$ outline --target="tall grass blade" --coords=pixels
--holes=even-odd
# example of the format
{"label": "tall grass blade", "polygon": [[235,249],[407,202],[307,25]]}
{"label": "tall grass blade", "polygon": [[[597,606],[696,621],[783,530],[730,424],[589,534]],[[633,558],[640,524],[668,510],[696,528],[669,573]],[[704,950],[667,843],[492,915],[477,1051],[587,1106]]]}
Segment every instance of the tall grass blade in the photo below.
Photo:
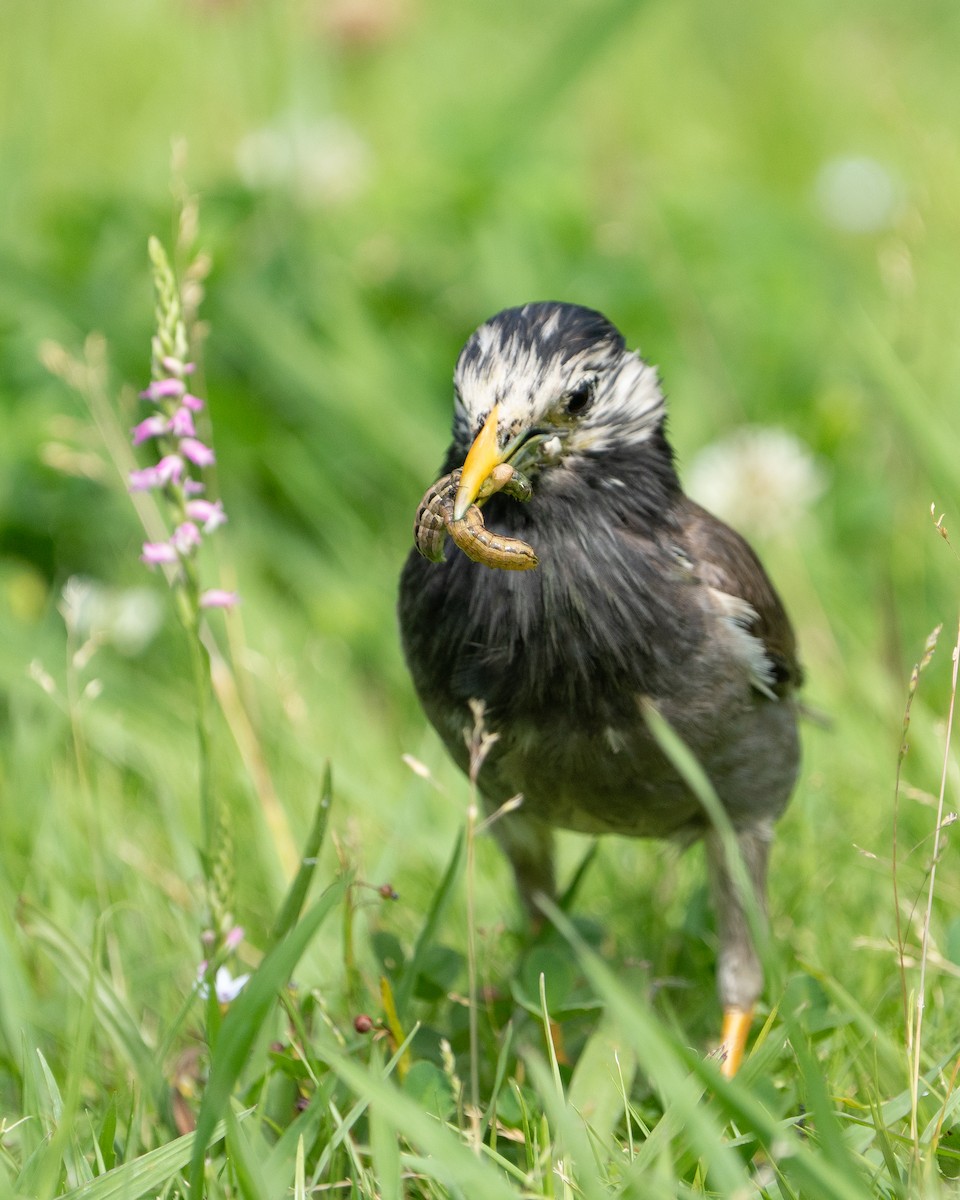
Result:
{"label": "tall grass blade", "polygon": [[733,826],[705,771],[697,758],[651,701],[644,699],[641,703],[641,711],[648,727],[663,752],[701,804],[721,842],[727,867],[749,926],[754,945],[765,967],[769,958],[769,940],[766,923],[744,862]]}
{"label": "tall grass blade", "polygon": [[327,828],[332,800],[332,769],[329,760],[325,766],[320,798],[309,835],[306,842],[297,873],[291,884],[269,938],[268,945],[273,946],[291,930],[301,914],[317,866],[317,862]]}
{"label": "tall grass blade", "polygon": [[[177,1173],[187,1166],[192,1154],[196,1136],[195,1132],[182,1136],[119,1167],[88,1183],[64,1193],[59,1200],[137,1200],[145,1196],[154,1196],[166,1189]],[[208,1134],[208,1145],[216,1143],[224,1136],[225,1122],[219,1121]]]}
{"label": "tall grass blade", "polygon": [[313,907],[268,953],[239,996],[230,1006],[220,1030],[207,1084],[201,1102],[190,1169],[191,1187],[200,1195],[204,1156],[209,1138],[226,1107],[251,1049],[272,1009],[278,993],[283,988],[310,941],[331,911],[342,900],[351,878],[345,875],[327,889]]}
{"label": "tall grass blade", "polygon": [[463,870],[465,861],[465,838],[462,830],[455,844],[453,852],[443,877],[433,897],[429,911],[414,948],[414,952],[405,967],[395,994],[396,1009],[401,1021],[406,1019],[416,981],[428,952],[435,940],[437,932]]}
{"label": "tall grass blade", "polygon": [[[245,1200],[278,1200],[287,1193],[287,1180],[274,1185],[261,1166],[261,1155],[265,1147],[262,1142],[258,1153],[246,1131],[240,1124],[230,1105],[224,1113],[226,1149],[232,1173],[235,1177],[240,1196]],[[254,1130],[254,1136],[259,1136]]]}
{"label": "tall grass blade", "polygon": [[516,1191],[508,1184],[498,1168],[464,1144],[459,1134],[429,1115],[415,1102],[391,1084],[340,1053],[330,1054],[330,1066],[346,1084],[371,1105],[378,1105],[383,1120],[407,1141],[421,1149],[426,1157],[419,1160],[421,1168],[430,1178],[456,1196],[481,1197],[485,1200],[516,1200]]}
{"label": "tall grass blade", "polygon": [[94,1014],[97,1026],[109,1037],[114,1046],[123,1056],[143,1086],[153,1091],[163,1086],[153,1050],[146,1042],[132,1013],[88,953],[66,932],[30,901],[24,899],[21,903],[21,922],[26,933],[53,961],[61,977],[84,998],[92,978]]}
{"label": "tall grass blade", "polygon": [[[867,1200],[869,1193],[862,1165],[850,1154],[837,1151],[838,1162],[832,1161],[816,1146],[798,1137],[789,1122],[773,1116],[753,1094],[737,1080],[725,1080],[715,1063],[676,1046],[661,1025],[629,993],[593,951],[583,942],[572,925],[555,906],[544,904],[546,912],[573,947],[587,976],[607,1005],[609,1013],[631,1041],[640,1065],[668,1106],[673,1105],[683,1134],[695,1154],[707,1165],[711,1185],[726,1195],[750,1183],[743,1163],[730,1146],[714,1111],[719,1110],[727,1120],[735,1119],[741,1131],[751,1131],[800,1194],[815,1196],[820,1200]],[[708,1106],[701,1103],[704,1085],[712,1091],[714,1099]],[[812,1058],[807,1059],[812,1071],[819,1070]]]}

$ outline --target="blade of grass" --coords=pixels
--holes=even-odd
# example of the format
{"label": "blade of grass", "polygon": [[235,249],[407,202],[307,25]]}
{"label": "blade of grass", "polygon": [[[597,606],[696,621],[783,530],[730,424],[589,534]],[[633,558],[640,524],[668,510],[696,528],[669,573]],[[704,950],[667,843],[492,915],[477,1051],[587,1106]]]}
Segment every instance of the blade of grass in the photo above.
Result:
{"label": "blade of grass", "polygon": [[[377,1104],[372,1104],[369,1109],[370,1148],[373,1173],[377,1182],[378,1194],[384,1200],[401,1200],[402,1194],[401,1171],[401,1159],[397,1135],[395,1130],[387,1120]],[[371,1068],[377,1070],[379,1065],[379,1061],[371,1063]]]}
{"label": "blade of grass", "polygon": [[574,1190],[572,1194],[581,1195],[588,1200],[604,1200],[608,1193],[605,1183],[600,1177],[599,1166],[581,1115],[567,1103],[551,1055],[546,1063],[539,1055],[532,1053],[523,1057],[530,1079],[543,1103],[548,1123],[545,1145],[552,1159],[554,1180],[565,1191],[572,1186]]}
{"label": "blade of grass", "polygon": [[269,1186],[267,1175],[262,1170],[259,1156],[248,1135],[241,1127],[232,1108],[228,1105],[224,1117],[226,1132],[226,1154],[240,1194],[244,1200],[263,1200],[267,1197],[280,1194],[287,1189],[274,1189]]}
{"label": "blade of grass", "polygon": [[125,1003],[87,953],[70,934],[61,928],[29,900],[21,900],[20,921],[25,931],[35,944],[44,950],[55,965],[60,975],[83,997],[92,981],[94,1015],[97,1026],[109,1036],[114,1046],[123,1056],[143,1086],[154,1092],[163,1087],[154,1052],[146,1042],[135,1019]]}
{"label": "blade of grass", "polygon": [[228,1011],[221,1027],[197,1121],[196,1136],[190,1168],[191,1187],[200,1196],[204,1156],[209,1138],[219,1118],[225,1110],[237,1080],[263,1024],[271,1011],[278,993],[284,986],[315,933],[334,907],[341,902],[351,878],[345,875],[327,889],[313,907],[269,952]]}
{"label": "blade of grass", "polygon": [[577,1059],[568,1088],[568,1103],[580,1112],[593,1130],[604,1139],[612,1137],[624,1111],[624,1097],[629,1091],[636,1073],[636,1061],[634,1053],[619,1034],[614,1022],[605,1014],[598,1023]]}
{"label": "blade of grass", "polygon": [[419,1164],[426,1175],[456,1195],[482,1197],[486,1200],[516,1200],[516,1193],[493,1164],[464,1144],[459,1134],[429,1115],[414,1101],[389,1083],[338,1051],[330,1053],[329,1065],[351,1089],[372,1105],[377,1104],[384,1121],[413,1145],[419,1146],[426,1154]]}
{"label": "blade of grass", "polygon": [[912,1050],[912,1076],[911,1133],[918,1158],[920,1150],[918,1118],[923,1018],[926,1000],[926,983],[930,935],[938,862],[940,858],[947,783],[950,766],[950,751],[960,668],[960,621],[958,621],[957,637],[952,656],[951,688],[946,728],[944,736],[944,751],[935,822],[933,848],[928,880],[927,901],[922,928],[920,967],[916,1004],[916,1017]]}
{"label": "blade of grass", "polygon": [[[195,1132],[182,1136],[121,1166],[90,1182],[63,1194],[60,1200],[136,1200],[147,1195],[156,1195],[164,1191],[178,1171],[182,1170],[191,1159],[196,1136]],[[225,1122],[219,1121],[208,1135],[208,1144],[214,1144],[224,1136]]]}
{"label": "blade of grass", "polygon": [[427,953],[434,942],[438,928],[463,870],[465,859],[465,838],[461,830],[445,872],[432,900],[431,906],[414,948],[413,954],[405,967],[395,994],[396,1007],[401,1021],[406,1019],[415,984]]}
{"label": "blade of grass", "polygon": [[332,799],[332,770],[329,760],[325,765],[320,799],[318,803],[312,826],[306,842],[297,873],[291,884],[269,938],[268,945],[273,946],[292,929],[301,914],[317,865],[317,861],[326,831]]}
{"label": "blade of grass", "polygon": [[676,1110],[678,1126],[688,1135],[695,1152],[710,1165],[712,1185],[729,1195],[749,1182],[739,1157],[725,1144],[722,1127],[701,1103],[704,1087],[690,1075],[690,1066],[698,1060],[695,1055],[680,1048],[672,1036],[642,1004],[638,1004],[582,939],[568,919],[552,904],[543,900],[544,911],[571,945],[591,983],[606,1003],[611,1017],[631,1044],[641,1068],[654,1088],[663,1098],[665,1107],[673,1105]]}
{"label": "blade of grass", "polygon": [[318,1136],[321,1124],[327,1111],[337,1084],[336,1076],[329,1072],[322,1079],[310,1099],[307,1108],[294,1119],[283,1131],[267,1157],[264,1168],[270,1178],[280,1175],[295,1160],[298,1146],[305,1143],[313,1145]]}
{"label": "blade of grass", "polygon": [[[790,1123],[772,1116],[742,1083],[722,1077],[718,1064],[674,1045],[666,1030],[627,993],[622,984],[580,937],[565,916],[554,906],[544,902],[545,911],[572,946],[584,970],[633,1045],[642,1068],[668,1104],[673,1102],[691,1148],[709,1167],[711,1185],[726,1195],[750,1184],[742,1162],[728,1144],[715,1114],[716,1109],[753,1133],[801,1194],[817,1195],[818,1200],[867,1200],[869,1194],[861,1166],[848,1152],[840,1163],[828,1160],[820,1150],[797,1136]],[[702,1090],[690,1073],[713,1092],[712,1104],[701,1105]],[[811,1055],[806,1062],[808,1069],[819,1070]]]}
{"label": "blade of grass", "polygon": [[[355,1124],[367,1110],[369,1103],[367,1098],[361,1097],[352,1107],[345,1117],[341,1117],[337,1113],[335,1130],[325,1145],[313,1173],[316,1179],[321,1179],[338,1146],[345,1141]],[[384,1070],[385,1077],[389,1076],[398,1066],[403,1057],[408,1053],[409,1046],[419,1029],[417,1024],[404,1041],[392,1055]],[[328,1046],[324,1046],[325,1053],[338,1053],[336,1047],[332,1043]]]}
{"label": "blade of grass", "polygon": [[302,1136],[297,1139],[295,1166],[294,1185],[294,1200],[306,1200],[307,1195],[305,1173],[305,1165],[304,1142]]}
{"label": "blade of grass", "polygon": [[496,1065],[493,1085],[491,1090],[485,1115],[481,1126],[480,1137],[485,1140],[489,1132],[493,1131],[493,1135],[495,1139],[497,1102],[503,1087],[510,1059],[510,1053],[513,1042],[513,1022],[509,1021],[503,1031],[502,1039]]}
{"label": "blade of grass", "polygon": [[770,958],[768,930],[738,844],[737,837],[729,817],[698,759],[652,702],[645,698],[641,703],[641,711],[649,729],[663,752],[701,804],[720,839],[729,873],[748,924],[753,943],[764,966],[765,976],[769,979],[768,962]]}

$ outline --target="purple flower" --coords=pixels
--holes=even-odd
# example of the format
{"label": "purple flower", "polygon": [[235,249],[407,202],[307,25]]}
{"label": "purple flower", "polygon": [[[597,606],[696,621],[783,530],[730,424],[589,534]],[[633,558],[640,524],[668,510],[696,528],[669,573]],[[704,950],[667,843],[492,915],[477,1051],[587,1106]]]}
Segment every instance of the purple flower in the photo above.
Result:
{"label": "purple flower", "polygon": [[182,458],[176,454],[171,454],[163,457],[155,468],[159,486],[165,486],[170,483],[178,484],[182,474],[184,464]]}
{"label": "purple flower", "polygon": [[240,601],[237,593],[227,591],[219,589],[210,589],[200,594],[200,608],[221,608],[228,609],[233,607]]}
{"label": "purple flower", "polygon": [[137,446],[147,439],[161,435],[166,432],[167,424],[163,416],[158,413],[145,419],[135,426],[132,431],[132,445]]}
{"label": "purple flower", "polygon": [[195,437],[195,429],[192,414],[186,406],[181,405],[176,410],[166,426],[170,433],[176,437]]}
{"label": "purple flower", "polygon": [[179,482],[183,467],[183,460],[176,454],[164,456],[155,466],[131,472],[129,478],[129,487],[131,491],[140,491],[163,487],[171,483],[175,484]]}
{"label": "purple flower", "polygon": [[195,499],[187,502],[185,506],[187,515],[193,519],[202,523],[204,533],[211,533],[227,521],[227,517],[224,511],[222,501],[218,500],[214,502],[204,499]]}
{"label": "purple flower", "polygon": [[191,520],[178,525],[170,540],[173,546],[178,553],[185,556],[190,554],[195,548],[201,544],[201,536],[198,527]]}
{"label": "purple flower", "polygon": [[131,471],[129,475],[129,491],[143,491],[152,489],[159,486],[156,466],[142,469]]}
{"label": "purple flower", "polygon": [[231,952],[237,949],[244,939],[245,933],[244,927],[240,926],[233,926],[224,937],[224,948]]}
{"label": "purple flower", "polygon": [[[154,465],[129,472],[130,491],[160,490],[164,492],[170,509],[183,518],[166,541],[143,543],[141,560],[149,566],[176,564],[192,558],[202,543],[204,534],[212,533],[227,521],[222,502],[204,499],[204,484],[187,474],[189,469],[210,467],[217,460],[213,449],[197,437],[194,416],[205,408],[204,401],[187,390],[186,379],[195,372],[195,365],[171,353],[160,358],[160,366],[167,375],[153,379],[140,396],[158,405],[158,410],[137,424],[131,432],[134,447],[154,437],[159,439],[160,460]],[[219,589],[210,589],[200,594],[199,603],[202,608],[231,608],[239,602],[237,594]],[[161,454],[175,443],[176,452]],[[158,352],[159,340],[154,338],[154,354]]]}
{"label": "purple flower", "polygon": [[141,557],[141,561],[150,566],[173,563],[178,560],[177,550],[168,542],[154,543],[147,542],[143,544]]}
{"label": "purple flower", "polygon": [[196,465],[202,467],[212,465],[215,461],[214,451],[194,437],[185,437],[180,440],[179,449],[184,456]]}
{"label": "purple flower", "polygon": [[145,390],[140,393],[140,399],[156,402],[165,398],[182,396],[187,388],[182,380],[174,378],[165,379],[152,381]]}

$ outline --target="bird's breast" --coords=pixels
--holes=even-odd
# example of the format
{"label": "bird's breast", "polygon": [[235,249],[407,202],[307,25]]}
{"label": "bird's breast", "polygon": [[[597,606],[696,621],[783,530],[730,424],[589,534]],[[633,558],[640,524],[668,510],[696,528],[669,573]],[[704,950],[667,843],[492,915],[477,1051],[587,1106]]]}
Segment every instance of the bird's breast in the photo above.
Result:
{"label": "bird's breast", "polygon": [[556,825],[582,831],[667,836],[697,829],[703,820],[701,808],[655,742],[642,716],[641,699],[651,698],[704,765],[732,815],[737,815],[738,794],[756,794],[747,783],[758,768],[770,776],[764,788],[771,811],[784,804],[797,767],[793,706],[759,697],[751,686],[748,665],[717,636],[716,622],[690,572],[679,563],[668,538],[630,530],[599,512],[562,504],[552,510],[505,501],[488,505],[484,513],[491,528],[531,543],[541,560],[537,570],[521,573],[499,571],[470,561],[449,546],[443,563],[430,563],[414,553],[407,562],[401,583],[400,618],[405,652],[422,704],[456,761],[467,767],[463,731],[471,722],[469,700],[483,700],[490,729],[499,736],[480,778],[484,793],[494,805],[523,792],[526,810]]}
{"label": "bird's breast", "polygon": [[[536,728],[554,720],[601,737],[605,729],[617,730],[635,719],[638,695],[687,697],[694,712],[709,622],[685,571],[678,569],[675,556],[655,538],[626,532],[616,521],[578,505],[526,506],[504,500],[486,507],[487,523],[497,531],[529,541],[541,559],[538,569],[521,573],[500,571],[470,561],[448,544],[445,561],[433,564],[412,553],[402,576],[399,617],[405,652],[418,690],[426,707],[461,712],[470,699],[482,699],[493,717],[512,724],[527,721]],[[713,671],[712,690],[722,685]]]}

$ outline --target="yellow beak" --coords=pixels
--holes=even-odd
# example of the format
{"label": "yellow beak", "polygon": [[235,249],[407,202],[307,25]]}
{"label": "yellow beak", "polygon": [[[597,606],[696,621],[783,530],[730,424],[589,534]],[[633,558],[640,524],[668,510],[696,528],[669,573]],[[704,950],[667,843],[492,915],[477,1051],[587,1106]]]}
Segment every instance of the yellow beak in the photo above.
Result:
{"label": "yellow beak", "polygon": [[462,519],[470,505],[474,502],[484,483],[494,468],[504,461],[498,439],[498,406],[494,405],[471,446],[463,465],[460,482],[454,501],[454,520]]}

